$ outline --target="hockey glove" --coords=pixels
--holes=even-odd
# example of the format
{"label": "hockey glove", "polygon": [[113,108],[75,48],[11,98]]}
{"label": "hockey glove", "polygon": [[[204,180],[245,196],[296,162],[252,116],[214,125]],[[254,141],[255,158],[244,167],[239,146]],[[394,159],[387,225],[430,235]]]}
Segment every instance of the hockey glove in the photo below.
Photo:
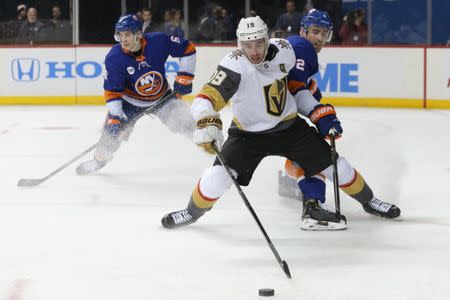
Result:
{"label": "hockey glove", "polygon": [[124,117],[121,117],[108,113],[105,129],[109,135],[113,138],[117,138],[125,126],[127,119],[125,115],[122,116]]}
{"label": "hockey glove", "polygon": [[211,154],[215,154],[214,150],[211,144],[214,140],[220,150],[223,142],[222,127],[222,122],[218,113],[214,112],[205,112],[205,116],[200,118],[197,122],[197,127],[193,134],[193,140],[195,144],[196,144],[205,151]]}
{"label": "hockey glove", "polygon": [[315,124],[319,132],[324,138],[329,137],[330,133],[333,133],[335,136],[335,138],[339,138],[343,131],[341,124],[339,120],[336,116],[336,113],[333,106],[329,104],[323,105],[324,104],[319,104],[314,107],[314,109],[309,115],[310,120]]}
{"label": "hockey glove", "polygon": [[192,93],[192,83],[194,76],[195,75],[185,72],[178,72],[174,82],[174,91],[177,98],[181,98],[181,96]]}

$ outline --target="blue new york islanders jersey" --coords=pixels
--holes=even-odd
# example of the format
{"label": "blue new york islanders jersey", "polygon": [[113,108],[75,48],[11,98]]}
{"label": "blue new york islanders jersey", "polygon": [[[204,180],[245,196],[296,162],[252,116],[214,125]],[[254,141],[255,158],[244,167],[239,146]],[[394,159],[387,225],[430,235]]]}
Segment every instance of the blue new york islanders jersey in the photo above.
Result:
{"label": "blue new york islanders jersey", "polygon": [[313,95],[315,94],[317,87],[315,81],[310,79],[314,74],[318,72],[319,65],[318,64],[318,57],[316,52],[312,44],[307,40],[298,35],[288,37],[288,40],[292,46],[295,53],[296,59],[296,66],[290,70],[288,77],[288,81],[289,91],[294,95],[301,90],[310,89]]}
{"label": "blue new york islanders jersey", "polygon": [[173,57],[183,57],[195,54],[195,46],[187,40],[179,37],[169,36],[164,33],[155,32],[146,34],[141,39],[143,49],[139,56],[137,56],[123,49],[120,44],[113,46],[105,58],[105,63],[106,71],[104,83],[104,94],[106,102],[123,99],[127,101],[147,103],[160,99],[164,95],[168,88],[165,71],[165,63],[169,55]]}

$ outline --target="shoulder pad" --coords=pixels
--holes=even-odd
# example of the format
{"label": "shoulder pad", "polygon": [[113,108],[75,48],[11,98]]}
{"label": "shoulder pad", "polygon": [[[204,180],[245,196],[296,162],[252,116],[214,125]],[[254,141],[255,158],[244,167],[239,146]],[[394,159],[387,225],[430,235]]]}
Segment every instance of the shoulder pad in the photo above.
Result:
{"label": "shoulder pad", "polygon": [[298,35],[294,35],[296,36],[290,36],[288,39],[294,49],[294,50],[297,54],[297,51],[302,51],[308,55],[317,55],[313,46],[308,40]]}
{"label": "shoulder pad", "polygon": [[237,61],[242,58],[244,58],[245,54],[239,49],[237,48],[234,50],[226,56],[227,59],[231,61],[235,60]]}
{"label": "shoulder pad", "polygon": [[277,48],[281,50],[284,49],[292,49],[292,47],[289,41],[285,39],[277,38],[272,38],[274,39],[270,39],[270,43],[276,46]]}
{"label": "shoulder pad", "polygon": [[227,68],[239,73],[241,73],[240,70],[241,70],[240,66],[244,59],[245,59],[245,55],[241,50],[237,48],[228,54],[221,60],[220,65]]}
{"label": "shoulder pad", "polygon": [[278,53],[275,55],[278,57],[277,60],[280,63],[285,63],[288,70],[290,70],[295,64],[295,54],[293,49],[292,46],[288,40],[276,38],[277,39],[272,39],[270,40],[271,44],[272,45],[278,49]]}
{"label": "shoulder pad", "polygon": [[168,35],[162,32],[151,32],[143,35],[144,39],[148,42],[150,42],[152,40],[156,39],[160,40],[161,38],[164,39],[168,39]]}
{"label": "shoulder pad", "polygon": [[108,61],[115,60],[123,54],[123,51],[120,44],[116,44],[109,50],[105,58],[105,61],[110,60]]}

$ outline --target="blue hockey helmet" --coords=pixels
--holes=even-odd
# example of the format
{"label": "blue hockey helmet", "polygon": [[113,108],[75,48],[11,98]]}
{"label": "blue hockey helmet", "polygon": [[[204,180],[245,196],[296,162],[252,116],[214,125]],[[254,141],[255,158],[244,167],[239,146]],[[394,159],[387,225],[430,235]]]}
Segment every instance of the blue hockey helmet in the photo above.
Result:
{"label": "blue hockey helmet", "polygon": [[306,32],[313,26],[324,28],[328,30],[327,41],[330,41],[332,36],[333,28],[333,24],[327,12],[318,10],[316,9],[311,9],[302,19],[300,24],[302,29]]}
{"label": "blue hockey helmet", "polygon": [[140,31],[142,26],[141,22],[138,17],[134,14],[129,14],[120,17],[115,26],[115,37],[116,41],[120,41],[120,39],[118,39],[118,33],[120,32],[129,31],[133,33]]}

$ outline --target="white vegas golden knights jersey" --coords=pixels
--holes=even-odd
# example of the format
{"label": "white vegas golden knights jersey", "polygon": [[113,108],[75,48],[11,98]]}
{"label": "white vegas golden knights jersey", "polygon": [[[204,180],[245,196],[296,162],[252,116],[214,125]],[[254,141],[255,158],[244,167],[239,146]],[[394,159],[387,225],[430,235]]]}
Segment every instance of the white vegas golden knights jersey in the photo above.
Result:
{"label": "white vegas golden knights jersey", "polygon": [[271,39],[266,60],[257,67],[248,60],[241,50],[236,49],[223,58],[209,82],[202,89],[196,97],[210,100],[213,104],[215,110],[219,111],[230,99],[232,104],[233,120],[232,126],[237,126],[240,130],[254,132],[264,132],[280,130],[288,127],[297,115],[297,107],[293,96],[289,93],[287,77],[289,70],[295,66],[295,54],[289,42],[283,39]]}

